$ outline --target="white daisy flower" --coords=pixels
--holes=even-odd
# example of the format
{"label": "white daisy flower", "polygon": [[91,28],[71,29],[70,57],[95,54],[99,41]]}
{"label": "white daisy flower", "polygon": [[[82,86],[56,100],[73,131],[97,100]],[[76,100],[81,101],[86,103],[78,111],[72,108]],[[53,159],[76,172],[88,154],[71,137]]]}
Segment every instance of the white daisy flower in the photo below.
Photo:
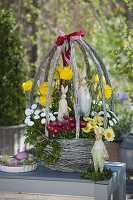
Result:
{"label": "white daisy flower", "polygon": [[30,118],[26,118],[24,122],[27,124],[30,122]]}
{"label": "white daisy flower", "polygon": [[46,115],[43,111],[41,114],[41,117],[45,117]]}
{"label": "white daisy flower", "polygon": [[114,124],[112,120],[109,120],[110,127],[111,126],[115,125]]}
{"label": "white daisy flower", "polygon": [[30,116],[26,116],[26,119],[30,119],[32,117]]}
{"label": "white daisy flower", "polygon": [[25,115],[28,116],[32,114],[32,110],[28,108],[28,109],[25,110]]}
{"label": "white daisy flower", "polygon": [[53,113],[49,113],[49,116],[53,116]]}
{"label": "white daisy flower", "polygon": [[44,117],[41,121],[41,124],[45,124],[46,120]]}
{"label": "white daisy flower", "polygon": [[38,110],[35,110],[34,114],[37,115],[39,115],[41,111],[42,110],[36,109]]}
{"label": "white daisy flower", "polygon": [[34,122],[33,121],[29,121],[28,124],[28,126],[33,126],[34,124]]}
{"label": "white daisy flower", "polygon": [[35,115],[34,118],[35,119],[39,119],[41,117],[39,115]]}
{"label": "white daisy flower", "polygon": [[113,132],[112,128],[109,128],[105,130],[104,133],[105,139],[108,141],[113,141],[115,136],[114,132]]}
{"label": "white daisy flower", "polygon": [[56,119],[55,116],[50,116],[50,120],[53,121],[57,120]]}
{"label": "white daisy flower", "polygon": [[35,110],[37,108],[37,104],[33,104],[31,107],[31,109]]}
{"label": "white daisy flower", "polygon": [[52,113],[55,115],[56,115],[59,113],[57,112]]}

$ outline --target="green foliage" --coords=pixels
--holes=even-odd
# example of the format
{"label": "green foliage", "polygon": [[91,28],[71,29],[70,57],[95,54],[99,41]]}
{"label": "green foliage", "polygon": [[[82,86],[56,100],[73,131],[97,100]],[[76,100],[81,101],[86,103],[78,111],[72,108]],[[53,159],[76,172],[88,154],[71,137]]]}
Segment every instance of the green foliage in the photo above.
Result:
{"label": "green foliage", "polygon": [[27,130],[25,134],[26,140],[25,138],[25,143],[29,143],[30,145],[34,145],[36,142],[38,137],[42,136],[44,134],[45,128],[43,124],[41,124],[41,120],[34,120],[34,124],[35,122],[34,126],[27,126]]}
{"label": "green foliage", "polygon": [[40,160],[44,161],[45,164],[54,164],[58,161],[60,154],[60,147],[57,141],[55,140],[44,140],[44,141],[36,143],[35,147],[35,151],[38,158]]}
{"label": "green foliage", "polygon": [[109,168],[109,169],[105,167],[104,168],[102,173],[96,173],[93,166],[92,166],[86,170],[85,171],[81,173],[81,177],[85,179],[91,180],[95,182],[100,181],[104,181],[110,179],[111,179],[111,178],[113,174],[112,170]]}
{"label": "green foliage", "polygon": [[118,124],[113,127],[116,137],[114,138],[117,140],[121,139],[120,138],[120,136],[122,136],[126,134],[130,133],[131,129],[133,125],[133,115],[132,111],[128,110],[129,109],[124,109],[121,115],[121,117]]}
{"label": "green foliage", "polygon": [[133,79],[133,48],[132,41],[133,33],[133,29],[129,28],[126,22],[124,22],[122,28],[122,30],[120,30],[120,34],[121,44],[120,42],[119,47],[116,48],[113,53],[114,53],[114,61],[116,64],[116,68],[119,74],[127,77],[127,78],[131,83]]}
{"label": "green foliage", "polygon": [[0,45],[0,95],[0,110],[1,116],[0,121],[0,125],[17,125],[22,123],[24,115],[25,106],[26,102],[25,101],[25,97],[22,90],[21,85],[24,80],[26,75],[25,70],[23,65],[23,61],[24,53],[21,41],[19,37],[19,33],[15,29],[15,19],[12,14],[11,10],[1,10],[0,15],[0,36],[1,40]]}

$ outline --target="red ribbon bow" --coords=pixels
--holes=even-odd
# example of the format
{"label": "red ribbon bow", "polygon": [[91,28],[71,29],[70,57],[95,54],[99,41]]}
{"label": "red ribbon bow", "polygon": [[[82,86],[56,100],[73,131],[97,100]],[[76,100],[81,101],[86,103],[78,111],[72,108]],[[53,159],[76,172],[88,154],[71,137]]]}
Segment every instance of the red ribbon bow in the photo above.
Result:
{"label": "red ribbon bow", "polygon": [[60,36],[58,37],[55,43],[59,46],[63,45],[64,41],[67,40],[68,44],[68,49],[65,48],[65,51],[62,53],[63,65],[66,66],[69,64],[68,61],[69,59],[70,61],[70,38],[72,38],[76,40],[77,38],[77,40],[84,36],[85,34],[85,32],[82,28],[80,31],[71,33],[67,35],[63,32],[60,30],[58,32]]}

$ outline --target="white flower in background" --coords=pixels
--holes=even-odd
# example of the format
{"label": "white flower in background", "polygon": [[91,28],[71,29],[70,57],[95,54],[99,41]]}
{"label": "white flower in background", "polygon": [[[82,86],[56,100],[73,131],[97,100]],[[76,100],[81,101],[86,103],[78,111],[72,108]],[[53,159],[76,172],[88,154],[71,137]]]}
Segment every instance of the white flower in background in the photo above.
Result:
{"label": "white flower in background", "polygon": [[34,122],[33,121],[29,121],[28,124],[28,126],[33,126],[34,124]]}
{"label": "white flower in background", "polygon": [[53,116],[53,114],[51,113],[49,113],[49,116]]}
{"label": "white flower in background", "polygon": [[56,115],[59,113],[57,112],[52,113],[55,115]]}
{"label": "white flower in background", "polygon": [[109,120],[109,122],[110,126],[114,126],[114,124],[112,120]]}
{"label": "white flower in background", "polygon": [[107,111],[107,117],[110,118],[112,117],[110,115]]}
{"label": "white flower in background", "polygon": [[44,117],[41,121],[41,124],[45,124],[46,120]]}
{"label": "white flower in background", "polygon": [[29,116],[26,116],[26,119],[30,119],[31,118],[30,114]]}
{"label": "white flower in background", "polygon": [[25,115],[28,116],[32,114],[34,112],[32,110],[28,108],[28,109],[25,110]]}
{"label": "white flower in background", "polygon": [[41,114],[41,117],[45,117],[46,115],[43,111]]}
{"label": "white flower in background", "polygon": [[39,115],[41,111],[42,110],[36,109],[38,110],[35,110],[34,114],[37,115]]}
{"label": "white flower in background", "polygon": [[114,118],[112,118],[112,121],[116,124],[117,124],[117,120]]}
{"label": "white flower in background", "polygon": [[37,108],[37,104],[33,104],[31,107],[31,109],[35,110]]}
{"label": "white flower in background", "polygon": [[56,120],[55,116],[51,115],[53,116],[50,116],[50,119],[51,121],[55,121]]}
{"label": "white flower in background", "polygon": [[30,118],[28,117],[27,116],[24,122],[27,124],[30,122]]}
{"label": "white flower in background", "polygon": [[39,115],[35,115],[34,118],[35,119],[39,119],[41,117]]}

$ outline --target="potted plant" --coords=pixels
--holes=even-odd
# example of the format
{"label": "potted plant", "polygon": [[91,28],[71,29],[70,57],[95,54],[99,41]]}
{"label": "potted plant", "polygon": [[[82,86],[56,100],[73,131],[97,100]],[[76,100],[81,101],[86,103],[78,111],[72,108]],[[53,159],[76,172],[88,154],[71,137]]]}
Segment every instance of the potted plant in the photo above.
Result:
{"label": "potted plant", "polygon": [[[130,112],[130,106],[128,109],[124,107],[124,104],[121,100],[121,105],[119,101],[119,104],[122,106],[118,109],[117,107],[117,116],[119,116],[119,123],[114,126],[114,129],[113,127],[116,136],[114,141],[108,146],[108,150],[110,154],[111,161],[124,161],[121,159],[126,159],[127,157],[127,156],[125,157],[121,156],[120,151],[121,153],[121,146],[123,143],[123,138],[126,138],[126,134],[127,136],[129,132],[130,133],[132,127],[133,115],[131,110]],[[112,150],[113,148],[113,152]]]}
{"label": "potted plant", "polygon": [[[129,133],[130,133],[132,126],[132,119],[133,117],[131,107],[132,105],[131,100],[128,94],[129,93],[124,92],[120,92],[116,94],[114,100],[115,103],[114,104],[115,110],[119,119],[119,122],[113,127],[116,137],[115,135],[115,140],[108,146],[108,150],[110,154],[111,161],[121,161],[120,154],[121,141],[122,142],[123,142],[123,138]],[[113,148],[113,152],[112,150]]]}
{"label": "potted plant", "polygon": [[[30,95],[30,106],[25,111],[26,116],[25,121],[27,125],[26,139],[25,142],[34,145],[36,154],[40,160],[43,160],[48,167],[55,170],[68,171],[82,171],[92,164],[91,153],[91,149],[94,143],[95,134],[94,128],[100,128],[103,140],[113,141],[115,135],[113,129],[113,127],[118,121],[117,117],[111,109],[112,103],[112,94],[113,92],[107,72],[102,60],[96,51],[86,42],[81,38],[85,35],[82,30],[68,35],[62,34],[58,37],[55,45],[42,60],[36,73]],[[81,60],[85,61],[85,65],[81,69],[75,63],[74,44],[77,42],[82,53],[80,59]],[[40,84],[38,81],[42,74],[41,69],[45,66],[47,70],[43,76],[46,81]],[[30,80],[22,84],[25,91],[32,85]],[[86,52],[89,53],[92,64],[91,69],[90,67]],[[61,54],[63,59],[63,64],[59,66]],[[38,98],[34,98],[35,88],[37,91]],[[58,46],[61,46],[59,52],[55,53]],[[56,53],[55,62],[51,64],[53,58]],[[48,62],[45,63],[46,59]]]}
{"label": "potted plant", "polygon": [[23,123],[24,114],[23,112],[25,108],[26,104],[26,99],[21,88],[21,85],[24,80],[26,76],[25,67],[24,69],[23,61],[24,53],[21,40],[19,36],[19,32],[15,28],[15,19],[12,14],[11,10],[2,10],[0,14],[0,36],[1,40],[0,45],[0,98],[0,111],[1,115],[0,120],[0,149],[7,149],[9,154],[15,153],[18,149],[22,148],[22,143],[24,139],[24,135],[25,125],[21,123]]}

